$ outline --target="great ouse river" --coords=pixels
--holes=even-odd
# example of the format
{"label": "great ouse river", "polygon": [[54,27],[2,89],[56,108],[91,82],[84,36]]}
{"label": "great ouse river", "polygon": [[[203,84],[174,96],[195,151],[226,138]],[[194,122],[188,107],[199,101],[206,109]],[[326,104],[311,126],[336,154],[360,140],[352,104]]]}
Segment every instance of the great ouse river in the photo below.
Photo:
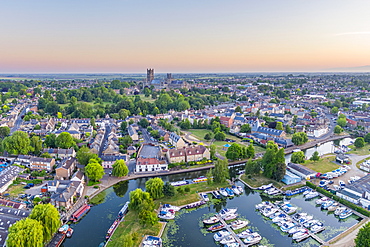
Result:
{"label": "great ouse river", "polygon": [[[241,196],[221,201],[221,203],[204,207],[192,211],[183,210],[168,227],[167,236],[164,246],[216,246],[213,240],[213,234],[207,233],[201,226],[201,218],[214,213],[225,207],[237,207],[240,216],[250,221],[250,226],[254,231],[258,231],[263,238],[263,245],[286,246],[320,246],[317,242],[310,238],[300,243],[293,243],[292,239],[282,233],[271,221],[264,218],[255,210],[255,205],[266,199],[258,193],[245,188],[245,192]],[[138,188],[145,189],[145,183],[149,178],[139,179],[121,182],[112,187],[107,189],[98,195],[99,201],[81,221],[71,227],[75,228],[72,238],[66,240],[62,246],[69,247],[81,246],[96,247],[104,240],[106,232],[115,219],[119,210],[129,198],[129,192]],[[355,215],[343,221],[339,221],[333,214],[326,211],[321,211],[319,207],[315,207],[314,201],[305,201],[300,194],[290,199],[291,203],[299,208],[297,212],[306,212],[314,216],[314,218],[322,221],[326,225],[326,230],[317,235],[324,240],[329,240],[351,226],[357,223],[359,219]],[[167,176],[162,176],[163,181],[175,181],[186,179],[195,178],[205,174],[206,170],[197,172],[178,174]],[[333,143],[329,142],[318,147],[325,148],[325,152],[318,150],[322,154],[332,152],[331,147]],[[312,154],[317,147],[306,150],[306,155]],[[350,140],[345,140],[346,144]],[[239,181],[238,185],[243,185]]]}

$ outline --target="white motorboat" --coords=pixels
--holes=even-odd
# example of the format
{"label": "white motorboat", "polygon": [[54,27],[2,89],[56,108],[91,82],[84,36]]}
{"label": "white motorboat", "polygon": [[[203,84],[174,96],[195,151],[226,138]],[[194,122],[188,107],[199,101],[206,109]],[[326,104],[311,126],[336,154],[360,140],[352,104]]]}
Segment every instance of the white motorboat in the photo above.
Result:
{"label": "white motorboat", "polygon": [[292,217],[293,219],[297,221],[301,218],[307,216],[307,213],[296,213],[298,214],[294,214]]}
{"label": "white motorboat", "polygon": [[303,230],[303,229],[307,230],[305,228],[298,226],[296,226],[294,227],[288,231],[289,234],[293,234]]}
{"label": "white motorboat", "polygon": [[158,213],[158,218],[167,220],[171,220],[175,218],[175,214],[167,211],[160,211],[159,215]]}
{"label": "white motorboat", "polygon": [[236,219],[238,216],[238,214],[231,214],[227,215],[224,217],[222,218],[226,221]]}
{"label": "white motorboat", "polygon": [[260,242],[262,238],[258,233],[254,232],[248,236],[243,240],[245,244],[250,245],[256,244]]}
{"label": "white motorboat", "polygon": [[334,203],[330,206],[329,206],[327,210],[330,211],[328,212],[335,211],[336,210],[339,204],[339,203],[336,202]]}
{"label": "white motorboat", "polygon": [[228,197],[228,194],[226,190],[224,189],[226,188],[221,188],[219,191],[220,194],[225,197]]}
{"label": "white motorboat", "polygon": [[220,241],[231,234],[229,231],[225,230],[222,230],[214,234],[214,236],[213,236],[215,241],[219,242]]}
{"label": "white motorboat", "polygon": [[228,236],[227,236],[220,241],[221,244],[227,244],[234,243],[236,242],[235,238],[230,235]]}
{"label": "white motorboat", "polygon": [[255,206],[256,209],[259,210],[264,208],[268,206],[271,206],[272,204],[272,203],[268,201],[264,201],[260,203]]}
{"label": "white motorboat", "polygon": [[215,216],[211,217],[208,219],[203,220],[203,223],[207,225],[214,224],[219,222],[219,218]]}
{"label": "white motorboat", "polygon": [[226,208],[224,209],[222,209],[219,213],[219,214],[221,217],[232,214],[235,214],[237,210],[237,208],[229,208],[231,209]]}
{"label": "white motorboat", "polygon": [[353,214],[353,211],[349,209],[346,209],[340,213],[339,216],[340,219],[344,219],[347,218]]}
{"label": "white motorboat", "polygon": [[281,214],[276,217],[272,219],[273,224],[274,223],[277,223],[283,220],[287,219],[287,215],[285,214]]}
{"label": "white motorboat", "polygon": [[345,210],[348,208],[341,206],[337,208],[334,212],[335,215],[338,216]]}
{"label": "white motorboat", "polygon": [[209,201],[209,198],[207,194],[206,193],[202,193],[201,196],[204,201],[207,202]]}
{"label": "white motorboat", "polygon": [[250,229],[247,229],[238,234],[236,235],[240,238],[245,238],[251,234],[252,233],[254,232]]}
{"label": "white motorboat", "polygon": [[235,242],[236,243],[225,244],[224,247],[238,247],[241,245],[239,243]]}
{"label": "white motorboat", "polygon": [[241,187],[243,186],[237,186],[237,189],[240,191],[241,195],[244,191],[245,190]]}
{"label": "white motorboat", "polygon": [[235,221],[230,224],[232,229],[235,230],[237,230],[247,226],[249,222],[245,220],[237,220]]}
{"label": "white motorboat", "polygon": [[311,219],[313,220],[310,220],[304,223],[303,226],[307,228],[308,228],[320,222],[317,220]]}
{"label": "white motorboat", "polygon": [[315,203],[318,205],[320,205],[327,201],[329,198],[325,197],[323,197],[321,198],[316,200]]}
{"label": "white motorboat", "polygon": [[305,195],[305,199],[308,199],[306,200],[314,198],[320,195],[319,194],[319,193],[315,191],[311,192]]}
{"label": "white motorboat", "polygon": [[177,206],[174,206],[169,204],[165,204],[162,206],[162,210],[165,211],[167,211],[172,210],[176,212],[180,210],[181,208]]}
{"label": "white motorboat", "polygon": [[310,231],[315,234],[320,232],[324,230],[325,230],[325,228],[321,222],[320,222],[316,224],[315,224],[310,227]]}
{"label": "white motorboat", "polygon": [[238,195],[242,194],[241,193],[238,188],[234,185],[233,184],[232,188],[231,188],[234,193],[234,194]]}
{"label": "white motorboat", "polygon": [[300,239],[306,235],[307,233],[307,235],[309,234],[307,229],[303,228],[300,228],[302,229],[297,232],[293,234],[292,238],[295,240]]}
{"label": "white motorboat", "polygon": [[297,224],[291,221],[289,222],[284,224],[280,227],[281,231],[286,232],[287,232],[291,229],[297,225]]}
{"label": "white motorboat", "polygon": [[267,185],[263,185],[257,188],[259,190],[265,190],[270,188],[273,187],[273,184],[271,183]]}
{"label": "white motorboat", "polygon": [[276,208],[270,208],[266,210],[263,210],[262,214],[266,217],[268,217],[273,214],[277,212],[279,210]]}
{"label": "white motorboat", "polygon": [[288,214],[292,214],[296,212],[297,208],[298,207],[294,207],[289,203],[283,203],[285,204],[281,205],[281,209],[286,213]]}
{"label": "white motorboat", "polygon": [[313,219],[313,216],[309,215],[302,217],[297,221],[302,224],[308,221]]}

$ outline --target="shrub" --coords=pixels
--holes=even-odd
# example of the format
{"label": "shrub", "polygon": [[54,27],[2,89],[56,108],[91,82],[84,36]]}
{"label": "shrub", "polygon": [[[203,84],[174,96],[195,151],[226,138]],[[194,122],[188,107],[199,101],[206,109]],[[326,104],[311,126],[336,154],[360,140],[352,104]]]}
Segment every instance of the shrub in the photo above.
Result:
{"label": "shrub", "polygon": [[190,187],[188,186],[187,185],[184,189],[185,192],[190,192]]}

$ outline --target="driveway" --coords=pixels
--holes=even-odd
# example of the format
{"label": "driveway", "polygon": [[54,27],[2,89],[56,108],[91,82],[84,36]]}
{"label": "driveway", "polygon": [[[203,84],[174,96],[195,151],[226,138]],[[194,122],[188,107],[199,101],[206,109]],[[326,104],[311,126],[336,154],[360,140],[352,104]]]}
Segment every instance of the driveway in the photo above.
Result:
{"label": "driveway", "polygon": [[26,194],[37,195],[41,193],[41,187],[45,184],[43,183],[40,185],[39,185],[29,188],[31,189],[26,189],[25,192]]}

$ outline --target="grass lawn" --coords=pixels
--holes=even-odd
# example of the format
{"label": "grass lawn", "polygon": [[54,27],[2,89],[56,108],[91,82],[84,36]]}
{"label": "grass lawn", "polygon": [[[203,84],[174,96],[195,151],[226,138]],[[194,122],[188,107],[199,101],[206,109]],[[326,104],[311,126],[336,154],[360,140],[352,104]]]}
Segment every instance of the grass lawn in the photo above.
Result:
{"label": "grass lawn", "polygon": [[[141,100],[149,102],[154,102],[155,100],[154,98],[153,100],[151,96],[147,97],[146,98],[144,94],[140,94],[137,96],[140,96]],[[127,97],[131,98],[135,98],[136,95],[127,95]]]}
{"label": "grass lawn", "polygon": [[[92,102],[78,101],[78,103],[82,103],[82,102],[86,103],[91,106],[95,105],[95,103],[93,100]],[[62,108],[64,108],[70,104],[68,103],[64,103],[66,104],[57,104]],[[105,107],[107,104],[111,104],[113,102],[102,102],[102,103]]]}
{"label": "grass lawn", "polygon": [[352,150],[346,153],[348,154],[365,155],[366,155],[370,154],[369,148],[370,150],[370,144],[365,144],[365,146],[361,148],[357,148],[353,145],[351,145],[348,147],[352,149]]}
{"label": "grass lawn", "polygon": [[[156,206],[158,206],[159,208],[160,203],[165,204],[170,204],[178,206],[180,206],[195,202],[200,200],[200,196],[196,193],[200,192],[211,191],[216,189],[219,188],[228,186],[228,184],[227,183],[223,184],[214,184],[208,185],[207,182],[200,182],[202,183],[192,184],[181,186],[184,190],[185,186],[190,188],[190,192],[185,192],[185,194],[181,194],[176,191],[176,193],[174,197],[166,197],[156,200],[155,199]],[[179,188],[180,187],[175,187],[175,189]]]}
{"label": "grass lawn", "polygon": [[338,164],[331,162],[335,160],[335,156],[326,156],[328,157],[324,157],[318,161],[314,162],[309,160],[304,164],[303,165],[310,169],[314,170],[314,171],[322,173],[326,173],[334,170],[340,167]]}
{"label": "grass lawn", "polygon": [[26,185],[19,184],[17,185],[11,185],[5,193],[9,193],[11,197],[19,196],[17,195],[25,192],[25,189],[23,187]]}
{"label": "grass lawn", "polygon": [[256,154],[259,153],[263,153],[267,150],[266,149],[260,146],[256,145],[254,145],[255,152]]}
{"label": "grass lawn", "polygon": [[272,183],[275,187],[280,188],[285,184],[272,179],[266,178],[265,176],[261,175],[254,175],[249,178],[248,175],[244,174],[241,177],[241,179],[253,187],[258,187]]}
{"label": "grass lawn", "polygon": [[204,138],[205,134],[209,132],[211,132],[211,130],[205,129],[189,129],[188,131],[192,133],[192,135],[201,141],[207,141]]}
{"label": "grass lawn", "polygon": [[142,239],[142,236],[146,235],[150,235],[157,236],[161,228],[160,222],[153,226],[144,226],[139,223],[138,219],[138,215],[133,211],[129,211],[125,217],[124,221],[120,223],[107,245],[109,247],[119,247],[124,246],[124,237],[130,234],[134,234],[133,238],[134,244],[131,246],[139,246]]}

